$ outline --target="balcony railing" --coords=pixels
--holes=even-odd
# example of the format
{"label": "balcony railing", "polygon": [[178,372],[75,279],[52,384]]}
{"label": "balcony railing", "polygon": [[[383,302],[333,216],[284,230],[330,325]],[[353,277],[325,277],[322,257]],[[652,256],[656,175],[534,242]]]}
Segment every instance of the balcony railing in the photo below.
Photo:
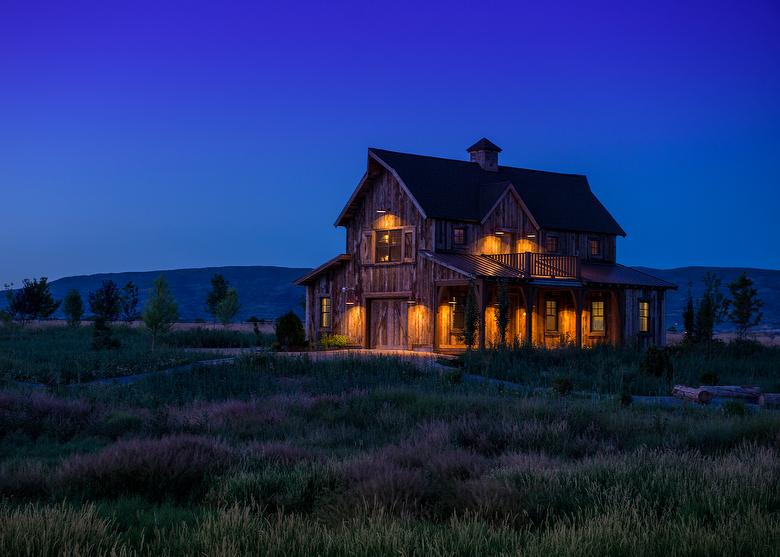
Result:
{"label": "balcony railing", "polygon": [[502,264],[519,270],[530,277],[540,278],[573,279],[579,278],[579,262],[577,256],[558,255],[525,252],[521,253],[493,254],[487,256]]}

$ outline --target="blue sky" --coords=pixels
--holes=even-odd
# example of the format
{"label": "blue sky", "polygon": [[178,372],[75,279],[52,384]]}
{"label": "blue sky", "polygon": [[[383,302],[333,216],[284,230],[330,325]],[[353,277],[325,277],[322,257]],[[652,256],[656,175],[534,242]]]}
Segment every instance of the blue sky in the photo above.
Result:
{"label": "blue sky", "polygon": [[663,267],[705,265],[779,268],[780,148],[780,9],[776,2],[533,2],[361,3],[163,2],[45,2],[4,0],[0,17],[0,208],[4,232],[0,237],[0,283],[27,277],[222,265],[314,266],[343,250],[343,230],[331,226],[364,171],[367,146],[464,159],[466,147],[484,135],[502,147],[503,164],[587,174],[593,189],[629,235],[617,247],[624,263]]}

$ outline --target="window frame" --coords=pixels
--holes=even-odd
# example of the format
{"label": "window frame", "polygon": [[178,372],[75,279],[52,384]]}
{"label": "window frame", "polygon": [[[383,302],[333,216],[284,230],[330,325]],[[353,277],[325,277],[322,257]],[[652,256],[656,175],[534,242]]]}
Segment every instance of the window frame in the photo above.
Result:
{"label": "window frame", "polygon": [[[560,237],[556,234],[549,234],[545,236],[545,249],[547,253],[554,254],[560,254]],[[550,249],[550,242],[554,242],[555,249]]]}
{"label": "window frame", "polygon": [[[603,241],[601,237],[590,236],[589,239],[589,247],[588,249],[589,257],[593,259],[603,259]],[[597,247],[597,251],[594,254],[594,246]]]}
{"label": "window frame", "polygon": [[[404,233],[403,228],[390,228],[376,229],[374,232],[374,263],[386,264],[401,263],[403,260],[403,251]],[[387,260],[380,260],[380,249],[387,249]],[[388,243],[380,242],[380,235],[386,233],[389,239]],[[393,260],[393,247],[398,248],[398,258]],[[397,235],[397,242],[393,244],[395,235]]]}
{"label": "window frame", "polygon": [[[364,247],[361,248],[366,257],[364,264],[377,265],[393,265],[414,262],[416,258],[416,227],[412,226],[397,226],[391,227],[365,229],[363,232],[363,241]],[[386,261],[379,260],[380,251],[388,250],[388,257],[392,256],[392,250],[396,248],[400,251],[400,259],[394,259]],[[389,246],[385,243],[379,241],[380,237],[384,233],[388,233],[391,237]],[[398,244],[393,244],[393,233],[398,234]]]}
{"label": "window frame", "polygon": [[[559,319],[559,314],[558,301],[553,299],[545,300],[545,311],[544,328],[545,334],[558,334],[560,326]],[[554,318],[554,328],[549,328],[549,320]],[[550,311],[552,307],[552,312]]]}
{"label": "window frame", "polygon": [[[640,334],[649,335],[651,331],[652,324],[651,319],[651,307],[650,300],[646,299],[640,299],[638,303],[638,330]],[[646,307],[646,314],[643,316],[643,306]]]}
{"label": "window frame", "polygon": [[[331,330],[333,326],[333,306],[332,297],[329,295],[324,295],[319,297],[319,305],[318,309],[319,319],[319,330]],[[327,324],[324,324],[325,319],[324,318],[327,314]]]}
{"label": "window frame", "polygon": [[[465,226],[457,226],[452,228],[452,246],[463,247],[467,244],[467,234]],[[457,238],[458,233],[461,233],[461,241],[458,241]]]}
{"label": "window frame", "polygon": [[[606,304],[604,300],[591,300],[590,315],[590,333],[593,335],[604,335],[606,332]],[[599,329],[595,328],[594,324],[596,323],[596,304],[600,304],[601,309],[599,317],[601,322],[601,328]]]}

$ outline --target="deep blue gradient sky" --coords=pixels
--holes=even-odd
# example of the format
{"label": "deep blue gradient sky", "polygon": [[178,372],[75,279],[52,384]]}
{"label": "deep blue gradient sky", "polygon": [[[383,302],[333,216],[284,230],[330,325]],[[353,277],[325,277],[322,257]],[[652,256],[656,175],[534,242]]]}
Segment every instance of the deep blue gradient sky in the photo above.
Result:
{"label": "deep blue gradient sky", "polygon": [[377,3],[145,2],[47,2],[1,0],[0,13],[0,281],[99,272],[237,264],[316,265],[343,250],[343,230],[331,226],[365,169],[367,146],[465,159],[465,147],[485,135],[503,148],[503,164],[587,174],[592,188],[629,234],[617,247],[623,263],[665,267],[697,264],[780,268],[780,20],[778,1],[752,2],[407,2]]}

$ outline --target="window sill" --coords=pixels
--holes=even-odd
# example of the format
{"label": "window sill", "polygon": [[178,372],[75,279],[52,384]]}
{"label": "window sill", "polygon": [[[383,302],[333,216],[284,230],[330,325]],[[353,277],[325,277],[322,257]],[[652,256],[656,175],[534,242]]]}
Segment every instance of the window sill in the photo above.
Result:
{"label": "window sill", "polygon": [[607,334],[603,331],[592,331],[588,333],[589,338],[590,337],[605,337],[606,335]]}

